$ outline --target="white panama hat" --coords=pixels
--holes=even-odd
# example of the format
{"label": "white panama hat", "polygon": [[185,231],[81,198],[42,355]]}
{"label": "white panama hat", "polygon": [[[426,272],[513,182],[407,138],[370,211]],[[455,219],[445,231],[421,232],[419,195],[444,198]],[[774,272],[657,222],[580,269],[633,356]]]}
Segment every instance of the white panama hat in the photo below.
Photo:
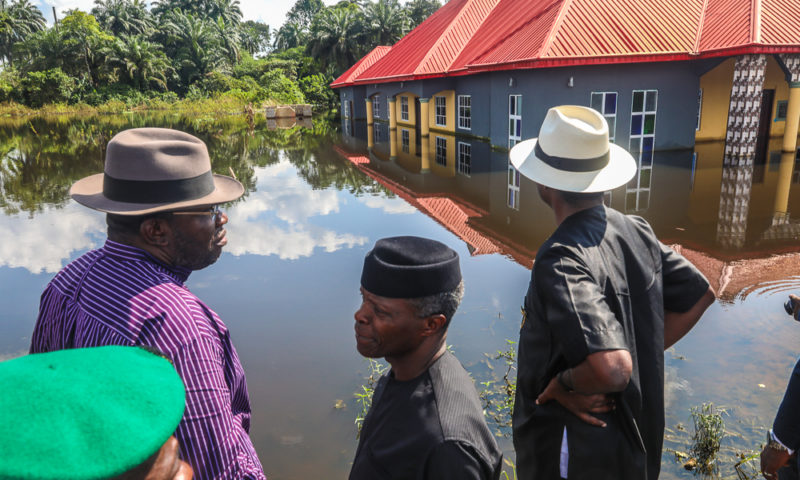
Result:
{"label": "white panama hat", "polygon": [[623,148],[609,142],[608,127],[606,120],[600,113],[588,107],[567,105],[550,108],[542,125],[538,137],[521,142],[512,148],[509,154],[511,163],[522,175],[539,184],[562,191],[591,193],[611,190],[628,182],[636,174],[637,164],[633,157]]}

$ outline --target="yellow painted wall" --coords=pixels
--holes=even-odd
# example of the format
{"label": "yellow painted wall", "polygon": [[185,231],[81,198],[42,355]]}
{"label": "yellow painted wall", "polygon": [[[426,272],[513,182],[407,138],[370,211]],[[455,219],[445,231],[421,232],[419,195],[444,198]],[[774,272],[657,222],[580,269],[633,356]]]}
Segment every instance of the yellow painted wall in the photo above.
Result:
{"label": "yellow painted wall", "polygon": [[[703,92],[700,129],[696,133],[696,141],[704,141],[725,140],[735,59],[730,58],[701,77],[700,86]],[[786,121],[774,121],[777,110],[777,102],[788,100],[788,85],[783,71],[773,56],[768,56],[763,89],[775,89],[775,96],[770,123],[770,136],[783,136]]]}
{"label": "yellow painted wall", "polygon": [[[442,177],[451,177],[455,176],[456,153],[457,147],[455,136],[444,134],[444,135],[431,132],[428,139],[429,143],[430,171],[436,175]],[[446,165],[443,166],[436,162],[436,139],[437,137],[446,139]]]}
{"label": "yellow painted wall", "polygon": [[[430,96],[429,107],[429,127],[431,131],[438,131],[455,132],[455,126],[456,96],[454,90],[445,90]],[[435,97],[443,95],[446,99],[446,126],[442,127],[435,124]]]}
{"label": "yellow painted wall", "polygon": [[[418,96],[407,92],[405,92],[400,94],[396,95],[396,118],[398,125],[407,125],[413,127],[416,123],[416,106],[415,102]],[[408,111],[409,115],[408,120],[402,120],[401,115],[401,97],[406,97],[408,100]]]}

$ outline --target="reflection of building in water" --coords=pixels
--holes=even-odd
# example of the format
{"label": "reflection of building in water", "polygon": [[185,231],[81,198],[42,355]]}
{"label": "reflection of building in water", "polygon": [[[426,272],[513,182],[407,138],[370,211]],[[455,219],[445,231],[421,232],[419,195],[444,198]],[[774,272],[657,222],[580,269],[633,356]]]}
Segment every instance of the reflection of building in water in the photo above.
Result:
{"label": "reflection of building in water", "polygon": [[[794,284],[794,259],[783,263],[771,258],[778,253],[783,258],[800,258],[797,242],[800,226],[789,218],[779,225],[774,222],[776,201],[780,185],[788,180],[790,186],[784,211],[800,211],[800,176],[793,177],[793,170],[784,168],[787,156],[781,154],[782,140],[777,138],[767,144],[769,154],[759,175],[754,175],[746,196],[740,194],[738,200],[746,204],[745,217],[730,215],[721,199],[725,180],[724,169],[736,168],[724,163],[725,142],[700,142],[695,150],[657,151],[646,157],[650,168],[641,168],[636,181],[640,203],[631,205],[631,186],[624,186],[611,193],[609,205],[623,212],[642,214],[650,223],[661,241],[683,250],[729,298],[751,291]],[[343,137],[346,148],[337,147],[337,151],[368,175],[464,240],[473,254],[498,253],[508,255],[524,266],[530,267],[538,247],[555,229],[552,213],[535,194],[521,196],[515,206],[508,203],[512,188],[535,193],[535,185],[523,177],[515,187],[511,186],[506,153],[492,148],[487,142],[472,138],[433,132],[417,142],[416,132],[398,125],[396,135],[376,121],[359,140]],[[744,232],[741,247],[718,240],[717,232],[738,221]],[[371,149],[363,142],[370,137],[369,130],[385,128],[389,142],[375,143]],[[642,211],[641,192],[646,184],[649,206]],[[404,147],[407,138],[408,152]]]}

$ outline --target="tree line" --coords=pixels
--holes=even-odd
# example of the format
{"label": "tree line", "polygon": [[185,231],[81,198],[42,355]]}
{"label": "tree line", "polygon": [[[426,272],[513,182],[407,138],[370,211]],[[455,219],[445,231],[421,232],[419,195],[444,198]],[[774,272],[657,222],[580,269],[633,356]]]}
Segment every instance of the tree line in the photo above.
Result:
{"label": "tree line", "polygon": [[298,0],[288,14],[286,22],[276,30],[259,21],[244,21],[238,0],[155,0],[148,10],[145,0],[96,0],[92,11],[68,10],[48,28],[40,10],[28,0],[0,0],[0,57],[3,67],[0,77],[0,102],[15,102],[34,108],[49,104],[78,104],[99,105],[120,101],[126,106],[144,105],[155,100],[173,102],[182,99],[197,100],[226,96],[242,103],[312,103],[327,108],[335,105],[335,94],[327,85],[375,46],[393,44],[441,6],[437,0],[412,0],[403,5],[397,0],[344,0],[328,8],[319,0]]}

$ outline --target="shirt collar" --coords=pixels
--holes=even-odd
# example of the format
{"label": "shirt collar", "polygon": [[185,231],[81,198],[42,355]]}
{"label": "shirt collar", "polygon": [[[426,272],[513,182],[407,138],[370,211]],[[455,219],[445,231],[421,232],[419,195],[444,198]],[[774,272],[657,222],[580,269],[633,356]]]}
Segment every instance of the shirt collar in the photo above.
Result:
{"label": "shirt collar", "polygon": [[107,255],[125,261],[143,261],[153,264],[157,266],[171,277],[182,284],[187,280],[192,270],[185,267],[167,265],[144,250],[133,246],[117,242],[107,239],[101,250]]}

